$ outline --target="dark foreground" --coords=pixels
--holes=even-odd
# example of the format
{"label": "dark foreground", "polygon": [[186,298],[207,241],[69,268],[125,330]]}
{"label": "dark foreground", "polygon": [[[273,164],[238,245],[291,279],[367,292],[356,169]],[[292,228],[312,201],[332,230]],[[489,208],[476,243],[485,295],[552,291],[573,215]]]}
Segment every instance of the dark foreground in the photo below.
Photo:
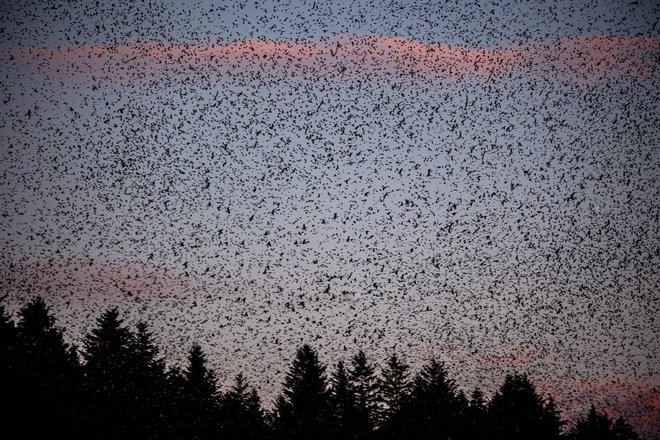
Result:
{"label": "dark foreground", "polygon": [[68,345],[43,299],[35,298],[23,306],[15,322],[0,305],[0,379],[3,439],[11,432],[16,438],[31,439],[340,439],[487,439],[491,440],[544,439],[640,439],[622,417],[614,421],[593,408],[569,430],[552,398],[539,395],[525,374],[509,374],[489,401],[478,388],[467,397],[448,376],[442,363],[432,359],[419,372],[414,372],[395,354],[377,368],[361,350],[345,365],[340,361],[328,371],[308,344],[298,348],[284,381],[283,389],[272,411],[265,411],[258,395],[242,374],[237,375],[232,388],[224,392],[218,390],[215,374],[208,365],[200,345],[190,347],[185,367],[167,366],[146,324],[142,322],[131,328],[125,325],[116,309],[108,310],[99,317],[79,348]]}

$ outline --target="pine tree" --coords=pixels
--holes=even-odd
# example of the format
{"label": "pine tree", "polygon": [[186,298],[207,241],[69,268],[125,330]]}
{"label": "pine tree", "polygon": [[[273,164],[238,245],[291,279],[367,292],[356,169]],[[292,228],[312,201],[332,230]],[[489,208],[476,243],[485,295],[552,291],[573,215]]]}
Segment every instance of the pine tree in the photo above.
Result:
{"label": "pine tree", "polygon": [[624,419],[621,415],[614,423],[611,429],[614,439],[619,440],[639,440],[640,438],[638,434],[634,430]]}
{"label": "pine tree", "polygon": [[186,381],[183,370],[177,366],[172,366],[168,368],[165,376],[166,380],[166,385],[163,391],[164,397],[162,405],[164,411],[163,422],[161,425],[163,431],[170,434],[162,438],[188,438],[190,433],[189,424],[187,419],[189,408],[188,410],[186,391]]}
{"label": "pine tree", "polygon": [[406,410],[406,414],[410,421],[411,429],[409,430],[410,438],[424,439],[441,439],[454,438],[456,430],[455,422],[456,410],[455,406],[456,388],[454,381],[448,378],[444,365],[433,358],[414,378],[412,394]]}
{"label": "pine tree", "polygon": [[409,367],[406,363],[400,360],[396,354],[392,354],[389,358],[378,382],[379,392],[379,426],[380,436],[387,438],[399,438],[403,436],[405,432],[405,427],[402,418],[402,413],[404,405],[410,394],[410,378],[408,373]]}
{"label": "pine tree", "polygon": [[331,380],[330,396],[331,404],[333,431],[335,438],[355,438],[357,435],[357,411],[354,392],[345,367],[343,361],[339,361],[332,375]]}
{"label": "pine tree", "polygon": [[570,436],[576,440],[595,440],[597,439],[608,440],[612,439],[610,431],[611,420],[604,414],[597,412],[593,404],[592,404],[586,417],[580,418],[577,422],[575,427]]}
{"label": "pine tree", "polygon": [[526,374],[510,374],[505,377],[504,382],[491,401],[489,409],[489,416],[494,422],[494,438],[511,440],[520,439],[527,439],[531,437],[542,439],[555,439],[559,438],[560,425],[556,425],[554,403],[549,411],[536,391]]}
{"label": "pine tree", "polygon": [[561,419],[560,413],[555,404],[554,399],[550,396],[543,405],[543,418],[542,422],[543,426],[542,432],[539,438],[543,439],[552,440],[560,439],[562,436],[563,426],[566,424]]}
{"label": "pine tree", "polygon": [[370,438],[376,425],[378,408],[377,405],[378,396],[377,391],[377,381],[374,369],[365,355],[364,351],[360,350],[351,360],[351,367],[348,372],[349,379],[355,396],[358,436],[357,438]]}
{"label": "pine tree", "polygon": [[486,438],[486,432],[487,426],[486,422],[487,412],[487,403],[482,391],[477,387],[472,391],[469,401],[467,413],[466,428],[466,438],[471,438],[477,440]]}
{"label": "pine tree", "polygon": [[470,414],[469,401],[462,389],[456,392],[452,405],[452,413],[451,432],[453,432],[450,438],[455,439],[471,439],[470,434]]}
{"label": "pine tree", "polygon": [[586,416],[579,419],[571,432],[569,437],[574,440],[620,440],[639,440],[639,436],[627,422],[620,416],[616,421],[612,421],[606,414],[598,412],[592,404]]}
{"label": "pine tree", "polygon": [[40,437],[45,434],[61,437],[75,436],[77,431],[75,411],[80,384],[79,367],[77,356],[72,348],[64,342],[63,333],[55,324],[55,319],[42,298],[36,297],[27,303],[19,312],[19,320],[16,327],[16,357],[19,373],[16,377],[19,392],[15,404],[27,423],[21,423],[24,437]]}
{"label": "pine tree", "polygon": [[18,362],[18,339],[17,330],[15,324],[9,315],[5,311],[4,306],[0,306],[0,360],[0,401],[0,407],[4,409],[3,413],[9,426],[7,426],[7,430],[14,430],[14,424],[18,422],[20,412],[16,404],[21,392],[19,382],[20,366]]}
{"label": "pine tree", "polygon": [[218,436],[220,430],[218,418],[220,396],[217,389],[217,382],[214,372],[208,368],[206,357],[200,345],[193,344],[187,356],[188,365],[183,374],[184,382],[183,394],[185,419],[189,426],[189,437],[196,439],[210,439]]}
{"label": "pine tree", "polygon": [[126,379],[129,383],[130,389],[129,391],[133,399],[131,403],[131,425],[135,427],[137,437],[145,439],[162,437],[167,431],[162,428],[165,423],[166,403],[167,395],[165,389],[166,385],[165,368],[164,360],[159,356],[159,350],[155,343],[152,335],[145,322],[137,322],[128,348],[130,352],[127,365],[129,375]]}
{"label": "pine tree", "polygon": [[285,379],[283,392],[277,400],[274,418],[274,433],[276,438],[292,440],[315,439],[329,438],[329,427],[330,406],[325,373],[325,367],[319,362],[317,353],[308,345],[304,345],[297,350],[296,357]]}
{"label": "pine tree", "polygon": [[223,437],[240,440],[243,439],[256,439],[263,438],[266,432],[264,415],[259,397],[256,391],[249,386],[241,372],[235,378],[232,388],[222,397],[221,406],[221,428]]}
{"label": "pine tree", "polygon": [[5,361],[0,364],[0,379],[4,385],[6,380],[14,374],[10,370],[14,368],[18,339],[16,326],[9,315],[6,312],[4,306],[0,306],[0,357]]}
{"label": "pine tree", "polygon": [[120,318],[117,308],[106,310],[96,321],[97,327],[91,330],[85,337],[83,343],[84,349],[83,353],[85,378],[85,407],[88,408],[89,417],[86,421],[87,431],[86,436],[104,439],[116,439],[130,437],[135,427],[132,422],[131,405],[132,401],[129,362],[131,354],[131,345],[132,337],[131,333]]}

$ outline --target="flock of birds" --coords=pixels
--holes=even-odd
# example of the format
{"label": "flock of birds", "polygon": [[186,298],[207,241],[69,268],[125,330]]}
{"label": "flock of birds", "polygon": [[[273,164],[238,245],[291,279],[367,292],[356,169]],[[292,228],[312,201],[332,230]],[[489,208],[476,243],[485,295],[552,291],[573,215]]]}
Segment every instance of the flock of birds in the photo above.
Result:
{"label": "flock of birds", "polygon": [[[530,35],[524,18],[466,6],[464,11],[446,8],[458,21],[451,27],[432,10],[422,13],[394,3],[370,17],[370,3],[302,2],[288,10],[273,3],[262,15],[258,5],[198,4],[187,9],[176,5],[60,6],[2,10],[2,149],[0,155],[2,270],[0,285],[14,311],[33,294],[44,296],[75,343],[105,308],[118,305],[128,321],[147,319],[171,362],[180,361],[193,341],[201,342],[222,378],[244,370],[268,401],[278,390],[296,346],[307,342],[317,347],[329,365],[364,348],[378,364],[395,350],[415,366],[434,355],[445,361],[460,384],[494,390],[506,372],[526,370],[570,412],[583,411],[591,399],[652,430],[660,430],[657,413],[660,258],[660,145],[658,93],[660,42],[654,23],[644,36],[580,37],[568,23],[554,27],[571,38]],[[628,22],[594,17],[626,36]]]}

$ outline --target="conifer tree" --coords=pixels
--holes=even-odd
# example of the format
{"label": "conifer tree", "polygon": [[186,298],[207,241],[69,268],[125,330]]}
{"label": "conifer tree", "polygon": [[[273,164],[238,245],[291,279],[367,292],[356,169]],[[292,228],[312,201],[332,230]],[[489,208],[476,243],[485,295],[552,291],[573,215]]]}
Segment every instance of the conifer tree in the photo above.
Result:
{"label": "conifer tree", "polygon": [[140,438],[145,439],[162,437],[166,432],[163,428],[165,421],[167,395],[166,391],[165,362],[159,355],[159,350],[154,341],[153,336],[145,322],[140,321],[136,325],[128,348],[130,352],[127,365],[129,376],[125,379],[129,382],[130,392],[132,397],[131,408],[133,422],[132,425],[136,427],[136,435]]}
{"label": "conifer tree", "polygon": [[11,318],[6,312],[3,306],[0,305],[0,360],[0,398],[0,406],[5,409],[4,413],[8,424],[7,428],[11,429],[18,420],[20,412],[16,404],[20,391],[19,385],[18,387],[20,367],[18,363],[18,338],[15,324]]}
{"label": "conifer tree", "polygon": [[297,350],[296,356],[285,380],[283,392],[277,400],[274,417],[274,434],[276,438],[295,440],[330,438],[329,426],[330,405],[325,373],[325,367],[320,363],[317,353],[309,345],[305,344]]}
{"label": "conifer tree", "polygon": [[330,396],[331,404],[333,431],[336,438],[354,438],[357,434],[357,428],[356,424],[357,418],[357,412],[354,391],[349,379],[344,363],[340,359],[332,375],[331,380]]}
{"label": "conifer tree", "polygon": [[561,438],[563,429],[565,422],[561,420],[560,413],[555,404],[554,399],[550,395],[543,405],[543,416],[542,424],[543,426],[541,435],[539,437],[544,439],[553,440]]}
{"label": "conifer tree", "polygon": [[483,393],[480,388],[476,387],[473,391],[470,396],[467,412],[466,429],[466,438],[472,438],[477,440],[486,438],[487,424],[486,425],[487,411],[487,403]]}
{"label": "conifer tree", "polygon": [[19,312],[19,320],[16,327],[16,356],[18,371],[17,377],[18,394],[14,403],[25,419],[21,425],[24,437],[35,438],[46,434],[61,437],[75,436],[78,428],[76,422],[75,409],[80,383],[78,359],[74,349],[64,342],[63,331],[55,326],[55,319],[42,298],[36,297],[28,302]]}
{"label": "conifer tree", "polygon": [[377,381],[374,369],[365,355],[364,351],[360,350],[351,360],[351,365],[348,374],[355,398],[357,438],[369,438],[373,432],[376,425],[377,417],[377,401],[378,397],[377,390]]}
{"label": "conifer tree", "polygon": [[381,404],[380,413],[380,418],[382,423],[386,423],[401,411],[403,405],[410,391],[410,379],[408,374],[409,366],[404,362],[400,360],[396,354],[392,354],[388,359],[385,368],[382,370],[380,379],[378,383],[379,387],[379,399]]}
{"label": "conifer tree", "polygon": [[86,436],[104,439],[114,439],[125,438],[132,435],[135,429],[131,412],[132,403],[131,388],[128,378],[131,372],[129,366],[132,336],[128,328],[124,325],[117,308],[112,308],[103,313],[96,321],[96,326],[85,337],[83,343],[83,350],[85,381],[85,399],[83,404],[87,409],[88,417],[86,421]]}
{"label": "conifer tree", "polygon": [[249,386],[242,373],[236,375],[233,386],[228,392],[223,395],[221,403],[221,414],[222,434],[224,438],[229,438],[238,440],[245,439],[262,439],[266,432],[264,415],[261,406],[260,399],[255,389]]}
{"label": "conifer tree", "polygon": [[640,438],[638,434],[634,430],[624,419],[621,415],[616,420],[611,428],[613,436],[613,439],[620,440],[639,440]]}
{"label": "conifer tree", "polygon": [[471,439],[469,425],[470,420],[469,401],[463,390],[458,390],[455,395],[452,405],[452,411],[451,432],[453,432],[450,438],[455,439]]}
{"label": "conifer tree", "polygon": [[531,437],[539,439],[559,439],[561,427],[552,401],[549,408],[544,404],[543,400],[536,391],[526,374],[510,374],[505,377],[504,383],[493,397],[490,403],[489,412],[490,417],[493,422],[493,430],[494,438],[514,440],[519,439],[527,439]]}
{"label": "conifer tree", "polygon": [[165,375],[166,386],[163,390],[164,398],[161,406],[164,412],[163,417],[162,429],[169,434],[169,438],[186,438],[190,436],[190,431],[187,416],[189,409],[187,404],[186,387],[186,381],[183,370],[178,366],[175,365],[168,368]]}
{"label": "conifer tree", "polygon": [[455,438],[456,427],[455,422],[456,410],[455,406],[456,386],[453,380],[449,379],[443,364],[433,358],[414,378],[411,398],[406,409],[406,414],[410,423],[409,438],[426,439],[440,439]]}
{"label": "conifer tree", "polygon": [[597,411],[592,403],[589,411],[586,416],[581,418],[577,421],[576,425],[570,433],[569,438],[573,440],[639,440],[639,436],[629,424],[620,416],[616,421],[612,421],[606,414]]}
{"label": "conifer tree", "polygon": [[571,437],[576,440],[594,440],[598,439],[607,440],[611,440],[610,430],[611,420],[604,414],[597,412],[593,404],[592,404],[589,411],[586,416],[579,419],[572,433]]}
{"label": "conifer tree", "polygon": [[217,380],[213,371],[208,368],[206,357],[200,345],[194,343],[188,353],[187,360],[188,364],[183,375],[184,380],[183,385],[184,415],[189,427],[189,434],[191,438],[200,439],[209,439],[217,437],[220,429],[218,417],[220,396],[217,389]]}

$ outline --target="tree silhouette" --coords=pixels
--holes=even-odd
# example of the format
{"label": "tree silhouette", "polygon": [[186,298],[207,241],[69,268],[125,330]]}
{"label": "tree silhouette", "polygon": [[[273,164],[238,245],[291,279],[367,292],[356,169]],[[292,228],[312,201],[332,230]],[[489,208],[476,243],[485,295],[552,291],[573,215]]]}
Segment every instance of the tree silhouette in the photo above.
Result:
{"label": "tree silhouette", "polygon": [[177,366],[171,366],[167,371],[165,376],[167,384],[163,391],[165,395],[162,405],[164,411],[162,427],[164,431],[169,433],[169,438],[184,438],[188,437],[189,431],[189,426],[186,418],[188,412],[186,391],[186,381],[183,370]]}
{"label": "tree silhouette", "polygon": [[456,414],[455,402],[456,392],[456,386],[453,380],[449,379],[443,364],[433,358],[414,378],[412,393],[406,409],[406,415],[410,424],[408,431],[409,438],[426,439],[438,439],[453,438],[456,431],[456,427],[454,422]]}
{"label": "tree silhouette", "polygon": [[559,439],[561,434],[561,422],[558,418],[554,406],[554,402],[550,402],[549,406],[544,404],[542,399],[538,394],[526,374],[510,374],[505,377],[504,382],[492,399],[489,408],[490,418],[493,423],[493,436],[497,439],[527,439],[533,437],[539,439]]}
{"label": "tree silhouette", "polygon": [[451,432],[453,432],[450,438],[465,439],[470,439],[470,412],[469,401],[463,390],[459,390],[455,395],[451,406],[453,415],[451,425]]}
{"label": "tree silhouette", "polygon": [[525,374],[509,374],[488,404],[481,389],[475,389],[468,398],[448,376],[443,364],[433,358],[410,380],[409,367],[394,354],[389,357],[377,380],[365,353],[360,351],[352,357],[348,368],[340,361],[333,372],[328,390],[324,365],[320,363],[316,352],[307,344],[299,348],[284,381],[283,391],[276,401],[274,411],[266,416],[256,390],[249,386],[243,374],[237,374],[231,388],[224,394],[218,391],[216,378],[200,345],[192,344],[183,368],[175,365],[167,368],[147,324],[139,321],[132,330],[124,325],[116,308],[102,313],[92,330],[84,336],[81,365],[74,347],[68,345],[44,301],[37,297],[27,302],[19,312],[16,324],[0,305],[0,395],[5,432],[21,438],[114,439],[135,438],[236,439],[311,440],[376,438],[380,440],[417,439],[502,439],[639,440],[639,436],[621,416],[615,421],[593,407],[562,437],[563,420],[551,396],[543,400]]}
{"label": "tree silhouette", "polygon": [[184,419],[189,427],[189,438],[200,439],[208,439],[218,437],[220,429],[218,420],[220,396],[217,389],[217,382],[214,372],[207,367],[207,360],[200,345],[194,343],[187,354],[188,365],[183,374],[183,411]]}
{"label": "tree silhouette", "polygon": [[73,437],[78,429],[75,414],[75,405],[79,388],[78,359],[74,349],[64,342],[62,331],[55,326],[55,320],[42,298],[36,297],[27,303],[19,312],[19,320],[16,327],[16,365],[18,374],[14,375],[18,392],[14,404],[24,419],[18,428],[22,438],[37,438],[46,434],[61,437]]}
{"label": "tree silhouette", "polygon": [[377,416],[377,381],[374,368],[370,363],[362,349],[351,358],[351,365],[348,374],[352,389],[355,396],[356,422],[357,434],[356,438],[364,439],[370,437],[376,424]]}
{"label": "tree silhouette", "polygon": [[343,361],[339,361],[331,378],[330,396],[332,417],[332,430],[335,438],[355,438],[358,432],[357,419],[357,411],[354,391],[350,381],[345,367]]}
{"label": "tree silhouette", "polygon": [[607,440],[612,438],[610,431],[611,420],[604,414],[597,412],[593,404],[592,404],[586,418],[579,419],[574,430],[573,431],[571,437],[577,440],[594,440],[598,439]]}
{"label": "tree silhouette", "polygon": [[400,360],[396,354],[392,354],[388,359],[385,367],[381,372],[381,376],[378,382],[379,392],[379,420],[381,437],[390,438],[403,438],[406,429],[402,414],[403,409],[406,401],[409,397],[411,384],[408,372],[409,366],[404,362]]}
{"label": "tree silhouette", "polygon": [[552,439],[557,439],[562,437],[562,433],[565,423],[561,418],[560,413],[555,404],[554,400],[551,396],[543,403],[542,432],[545,433],[543,438]]}
{"label": "tree silhouette", "polygon": [[128,378],[131,373],[129,365],[132,352],[132,337],[129,330],[120,318],[117,308],[106,310],[96,321],[97,327],[92,329],[85,337],[83,343],[83,351],[85,379],[85,404],[89,418],[86,420],[87,436],[105,439],[125,438],[135,432],[136,427],[133,423],[131,411],[132,406],[131,397],[132,390]]}
{"label": "tree silhouette", "polygon": [[19,419],[23,415],[21,409],[17,407],[16,402],[19,396],[20,391],[18,375],[20,371],[18,360],[18,339],[17,330],[15,324],[5,310],[4,306],[0,305],[0,360],[0,401],[0,405],[4,412],[4,416],[7,424],[6,429],[16,429]]}
{"label": "tree silhouette", "polygon": [[240,372],[235,378],[232,388],[222,397],[221,404],[221,429],[223,437],[238,440],[250,440],[263,438],[266,432],[265,420],[259,397],[255,389],[250,388],[244,376]]}
{"label": "tree silhouette", "polygon": [[324,366],[319,362],[317,353],[309,345],[305,344],[297,350],[295,359],[285,379],[283,392],[277,399],[274,418],[274,438],[296,440],[329,438],[329,425],[328,420],[331,413]]}
{"label": "tree silhouette", "polygon": [[621,415],[614,423],[611,428],[613,434],[613,438],[617,440],[639,440],[640,438],[638,434],[634,430],[624,419]]}
{"label": "tree silhouette", "polygon": [[467,412],[467,416],[465,420],[464,433],[465,438],[471,438],[477,440],[486,438],[487,427],[486,420],[488,408],[486,400],[483,393],[479,388],[475,388],[471,394],[468,405]]}
{"label": "tree silhouette", "polygon": [[167,398],[166,388],[165,362],[159,355],[159,351],[145,322],[137,322],[128,347],[129,355],[127,362],[128,377],[126,379],[132,399],[130,403],[132,424],[136,428],[135,435],[141,439],[160,438],[166,433],[163,429]]}
{"label": "tree silhouette", "polygon": [[598,412],[592,403],[589,411],[586,416],[581,418],[577,421],[576,425],[570,433],[569,438],[576,440],[638,440],[639,436],[625,420],[620,416],[614,423],[606,414]]}

